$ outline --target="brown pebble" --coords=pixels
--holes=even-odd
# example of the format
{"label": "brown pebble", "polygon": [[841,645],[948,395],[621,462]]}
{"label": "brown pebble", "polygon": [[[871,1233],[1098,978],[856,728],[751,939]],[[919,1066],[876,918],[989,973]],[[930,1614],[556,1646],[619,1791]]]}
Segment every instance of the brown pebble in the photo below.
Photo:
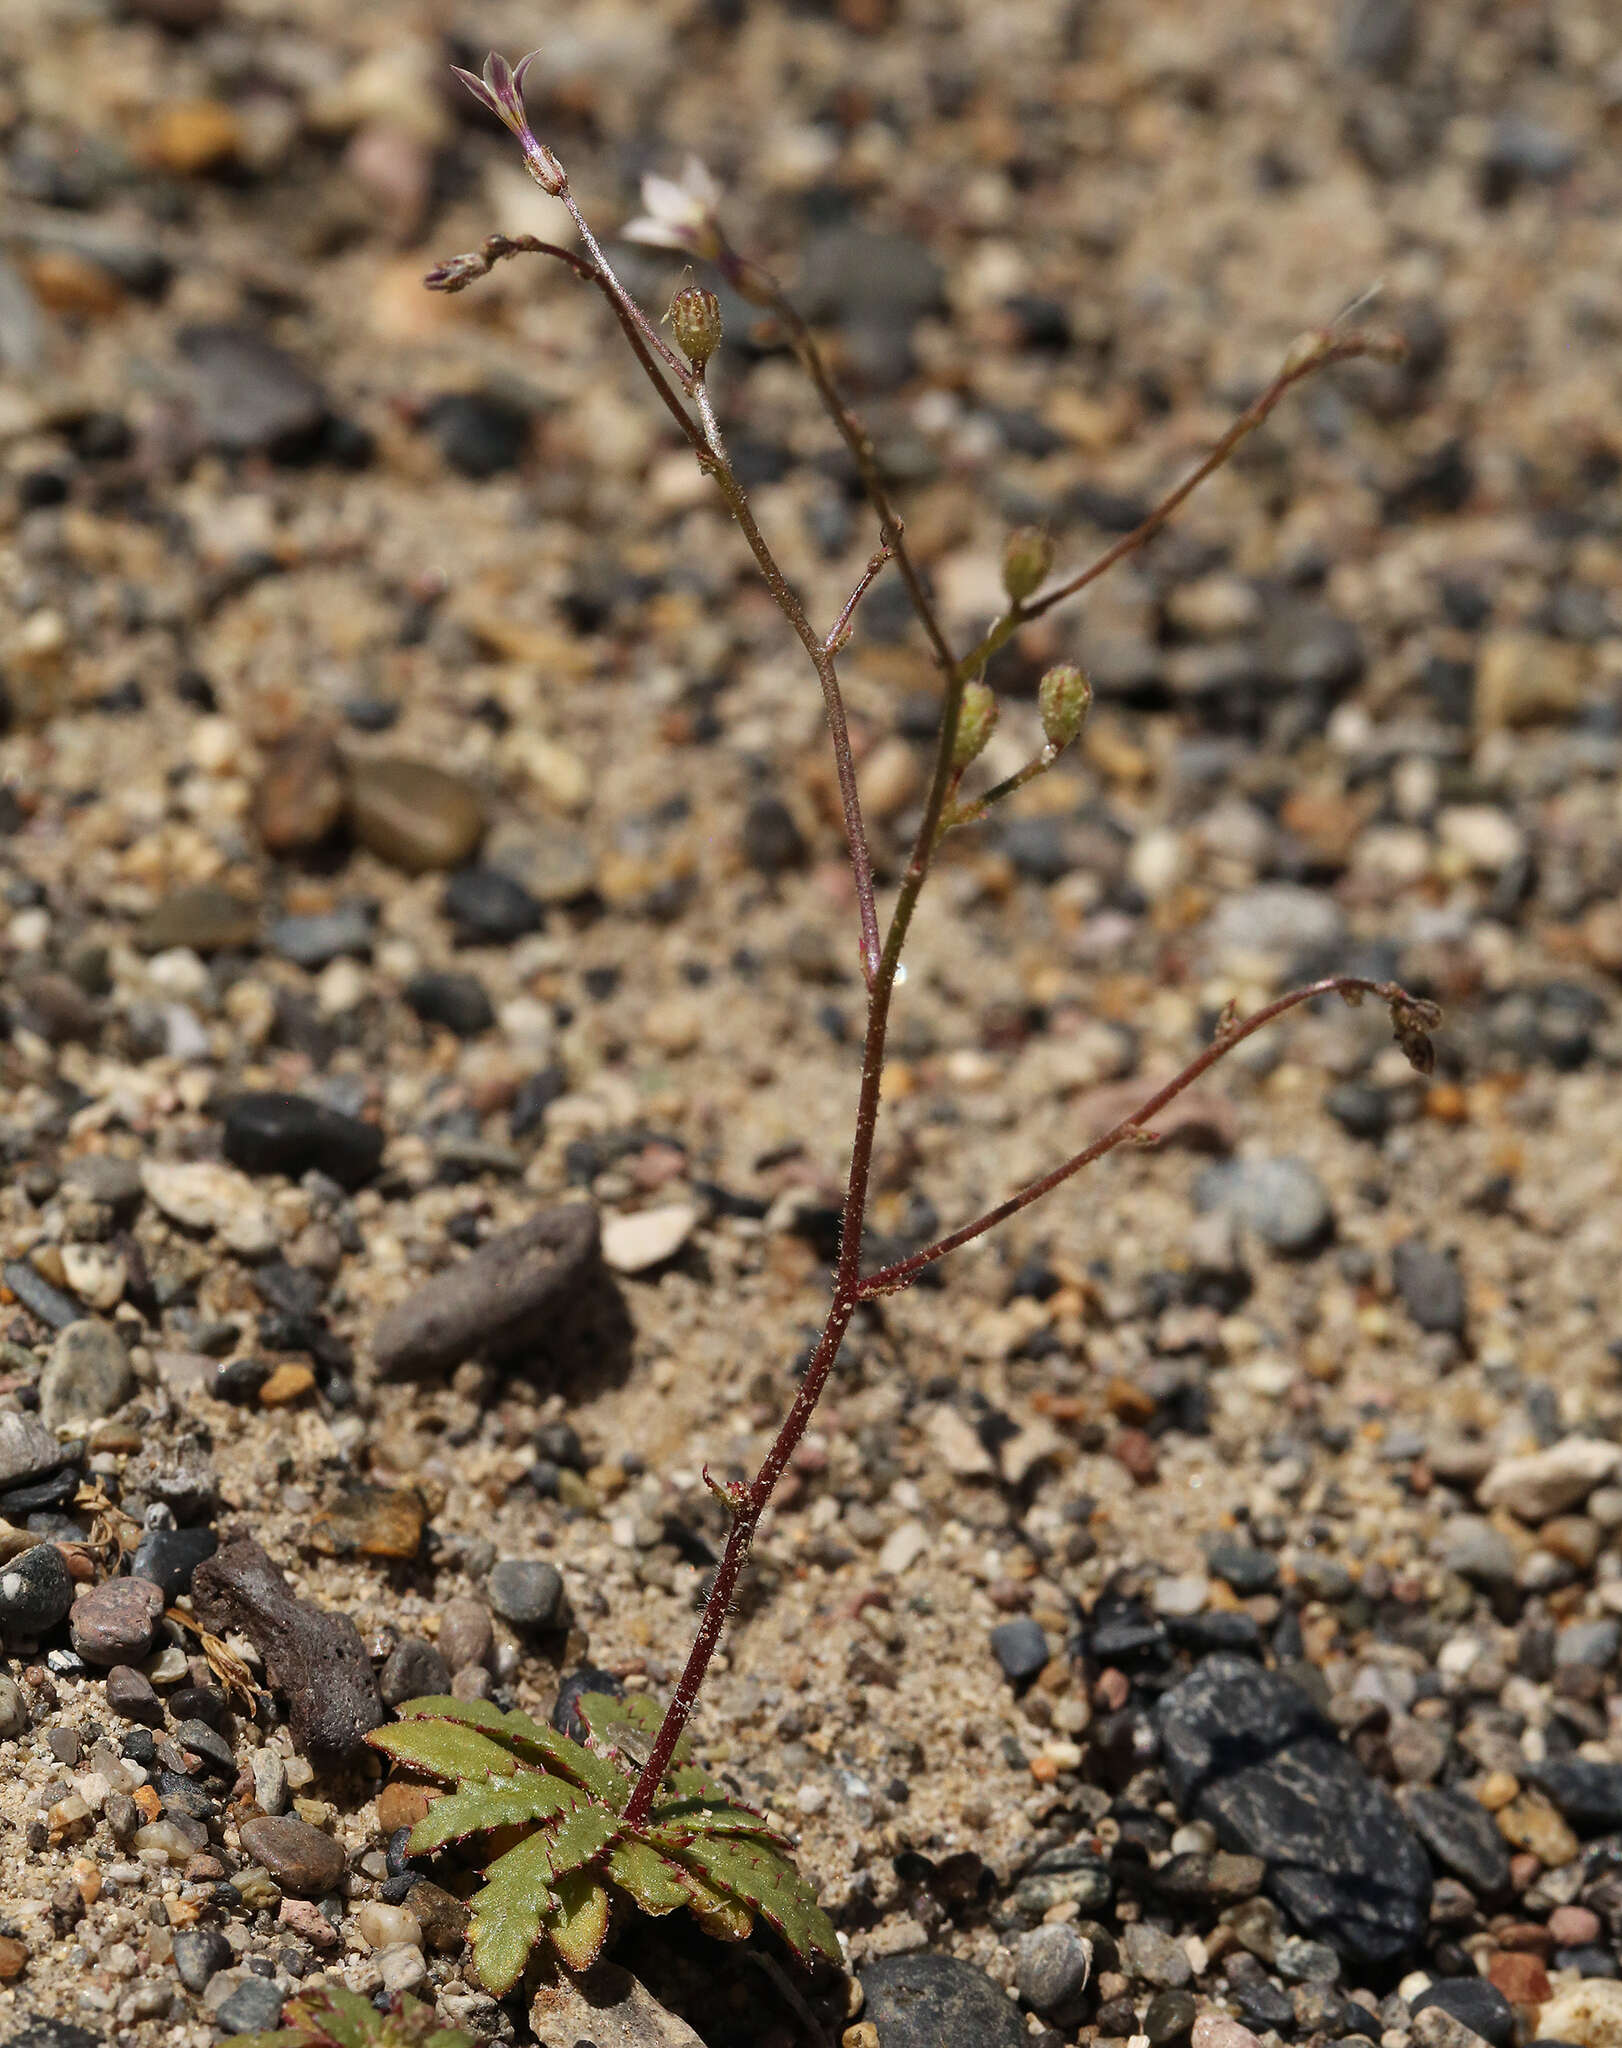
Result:
{"label": "brown pebble", "polygon": [[391,1836],[402,1827],[413,1827],[425,1816],[432,1801],[429,1788],[401,1780],[388,1782],[378,1794],[375,1803],[379,1828],[385,1836]]}
{"label": "brown pebble", "polygon": [[263,1407],[276,1408],[291,1405],[313,1390],[316,1384],[316,1375],[310,1365],[297,1361],[284,1361],[274,1367],[259,1389],[258,1400]]}
{"label": "brown pebble", "polygon": [[373,1339],[373,1357],[384,1378],[410,1378],[445,1369],[481,1353],[504,1358],[530,1349],[556,1327],[559,1306],[595,1261],[599,1244],[596,1213],[589,1204],[576,1202],[544,1208],[523,1224],[493,1237],[468,1258],[445,1270],[389,1311],[378,1324]]}
{"label": "brown pebble", "polygon": [[71,1645],[89,1663],[107,1667],[128,1664],[145,1656],[152,1646],[165,1603],[161,1588],[143,1579],[128,1578],[107,1581],[76,1601],[69,1618]]}
{"label": "brown pebble", "polygon": [[175,102],[159,109],[143,130],[138,140],[139,153],[150,166],[180,176],[195,176],[221,169],[235,160],[241,143],[241,128],[233,109],[218,101],[196,100]]}
{"label": "brown pebble", "polygon": [[325,1556],[343,1557],[357,1554],[403,1560],[415,1557],[420,1547],[427,1513],[421,1496],[412,1488],[388,1489],[359,1485],[344,1492],[312,1519],[307,1538],[310,1547]]}
{"label": "brown pebble", "polygon": [[349,807],[354,833],[364,847],[392,865],[414,874],[458,868],[471,859],[483,836],[486,820],[483,801],[478,791],[461,778],[431,764],[398,757],[360,757],[349,763]]}
{"label": "brown pebble", "polygon": [[1153,1440],[1141,1429],[1129,1428],[1121,1431],[1112,1446],[1114,1456],[1136,1482],[1141,1485],[1152,1483],[1158,1475],[1158,1455]]}
{"label": "brown pebble", "polygon": [[184,946],[202,954],[256,947],[260,925],[256,909],[216,883],[209,883],[175,889],[158,904],[139,929],[136,942],[146,951],[154,953]]}
{"label": "brown pebble", "polygon": [[1540,2005],[1551,1996],[1551,1985],[1543,1962],[1535,1955],[1500,1950],[1489,1958],[1486,1974],[1490,1982],[1514,2005]]}
{"label": "brown pebble", "polygon": [[287,1699],[295,1744],[302,1751],[337,1758],[359,1753],[364,1735],[386,1718],[377,1683],[356,1625],[349,1617],[296,1598],[262,1547],[247,1538],[228,1544],[196,1568],[191,1591],[194,1612],[203,1625],[221,1636],[240,1629],[266,1661],[274,1687]]}
{"label": "brown pebble", "polygon": [[341,1844],[318,1828],[297,1816],[260,1817],[243,1822],[239,1831],[244,1851],[261,1864],[284,1891],[305,1898],[317,1898],[333,1891],[344,1877],[345,1857]]}
{"label": "brown pebble", "polygon": [[29,1952],[24,1942],[8,1936],[0,1936],[0,1982],[10,1982],[22,1973],[29,1961]]}
{"label": "brown pebble", "polygon": [[328,732],[306,723],[282,740],[267,763],[255,794],[254,817],[262,841],[269,852],[282,854],[316,847],[332,833],[342,815],[347,796],[342,760]]}
{"label": "brown pebble", "polygon": [[436,1884],[423,1879],[412,1887],[403,1903],[421,1925],[425,1945],[432,1953],[456,1954],[463,1944],[470,1915],[467,1905]]}
{"label": "brown pebble", "polygon": [[453,1674],[467,1666],[487,1664],[493,1648],[493,1623],[488,1609],[482,1601],[469,1597],[458,1597],[448,1602],[443,1610],[438,1640],[439,1651]]}

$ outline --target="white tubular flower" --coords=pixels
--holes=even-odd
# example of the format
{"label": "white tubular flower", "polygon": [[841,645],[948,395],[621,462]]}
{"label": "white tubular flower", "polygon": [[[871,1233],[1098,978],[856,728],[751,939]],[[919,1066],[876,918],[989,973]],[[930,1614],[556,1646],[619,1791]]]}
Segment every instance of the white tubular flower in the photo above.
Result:
{"label": "white tubular flower", "polygon": [[656,247],[671,248],[702,259],[715,260],[722,247],[717,215],[722,190],[697,155],[689,155],[679,181],[651,173],[642,178],[642,201],[645,211],[622,230],[622,239]]}

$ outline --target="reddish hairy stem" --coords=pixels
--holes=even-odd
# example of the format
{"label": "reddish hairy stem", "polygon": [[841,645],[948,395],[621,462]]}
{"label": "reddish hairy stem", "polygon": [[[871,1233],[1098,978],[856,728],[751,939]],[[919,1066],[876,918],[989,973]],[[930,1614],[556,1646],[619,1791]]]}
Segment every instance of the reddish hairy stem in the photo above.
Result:
{"label": "reddish hairy stem", "polygon": [[1337,339],[1322,336],[1320,346],[1300,360],[1286,363],[1270,384],[1234,422],[1199,465],[1151,511],[1143,521],[1082,570],[1020,606],[1020,623],[1039,617],[1054,606],[1079,593],[1153,538],[1209,476],[1226,462],[1245,438],[1259,428],[1295,384],[1335,363],[1370,355],[1389,357],[1396,351],[1393,341],[1358,331]]}
{"label": "reddish hairy stem", "polygon": [[885,544],[870,559],[862,575],[823,643],[825,651],[830,655],[836,653],[848,637],[856,609],[869,588],[889,561],[893,559],[893,549]]}
{"label": "reddish hairy stem", "polygon": [[1092,1163],[1135,1138],[1154,1135],[1146,1130],[1150,1120],[1247,1038],[1299,1005],[1332,993],[1353,1001],[1372,994],[1389,1001],[1413,1001],[1394,984],[1381,984],[1355,977],[1333,976],[1290,992],[1228,1029],[1139,1108],[1059,1166],[1031,1182],[991,1210],[915,1254],[866,1276],[858,1285],[859,1299],[869,1299],[904,1288],[924,1269],[1034,1203]]}

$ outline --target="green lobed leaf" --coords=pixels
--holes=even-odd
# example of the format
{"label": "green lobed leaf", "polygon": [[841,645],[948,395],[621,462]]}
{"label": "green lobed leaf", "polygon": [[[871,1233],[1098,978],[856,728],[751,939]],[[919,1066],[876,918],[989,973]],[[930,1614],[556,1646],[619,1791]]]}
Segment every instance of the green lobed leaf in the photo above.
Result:
{"label": "green lobed leaf", "polygon": [[365,1738],[369,1744],[397,1760],[443,1780],[504,1778],[511,1776],[514,1762],[509,1751],[484,1732],[466,1724],[443,1719],[415,1719],[375,1729]]}
{"label": "green lobed leaf", "polygon": [[[504,1713],[488,1701],[462,1701],[450,1696],[433,1695],[406,1702],[399,1711],[403,1722],[459,1724],[506,1748],[512,1760],[556,1771],[619,1810],[629,1797],[629,1787],[623,1773],[576,1742],[518,1710]],[[408,1753],[395,1742],[379,1740],[375,1745],[403,1758]],[[392,1728],[374,1732],[379,1737],[392,1734]]]}
{"label": "green lobed leaf", "polygon": [[549,1823],[578,1806],[582,1795],[567,1782],[538,1771],[524,1771],[509,1779],[492,1779],[437,1799],[413,1830],[408,1844],[412,1855],[428,1854],[475,1832],[527,1821]]}
{"label": "green lobed leaf", "polygon": [[506,1717],[492,1702],[480,1699],[463,1700],[452,1695],[430,1695],[417,1697],[402,1704],[396,1711],[401,1720],[433,1719],[455,1721],[494,1731],[504,1729]]}
{"label": "green lobed leaf", "polygon": [[609,1879],[630,1895],[641,1910],[656,1918],[691,1903],[692,1889],[684,1880],[688,1874],[647,1842],[633,1837],[618,1843],[609,1851],[606,1868]]}
{"label": "green lobed leaf", "polygon": [[688,1834],[749,1835],[787,1845],[787,1838],[758,1812],[737,1801],[684,1798],[656,1803],[649,1815],[650,1826]]}
{"label": "green lobed leaf", "polygon": [[557,1905],[545,1917],[547,1932],[562,1962],[571,1970],[583,1971],[598,1959],[606,1938],[610,1914],[610,1900],[606,1889],[590,1871],[579,1869],[566,1874],[557,1882]]}
{"label": "green lobed leaf", "polygon": [[554,1901],[550,1889],[553,1868],[548,1838],[539,1831],[496,1860],[486,1872],[487,1882],[471,1901],[473,1961],[481,1981],[494,1997],[504,1996],[518,1980]]}
{"label": "green lobed leaf", "polygon": [[[618,1816],[593,1805],[583,1804],[564,1818],[551,1837],[551,1854],[553,1871],[559,1875],[592,1861],[619,1839],[620,1827]],[[489,1867],[492,1873],[500,1867],[499,1862]]]}
{"label": "green lobed leaf", "polygon": [[699,1871],[722,1891],[750,1905],[769,1921],[804,1961],[818,1954],[839,1966],[843,1962],[831,1921],[818,1904],[813,1889],[788,1859],[764,1841],[738,1836],[701,1835],[672,1852],[684,1864]]}

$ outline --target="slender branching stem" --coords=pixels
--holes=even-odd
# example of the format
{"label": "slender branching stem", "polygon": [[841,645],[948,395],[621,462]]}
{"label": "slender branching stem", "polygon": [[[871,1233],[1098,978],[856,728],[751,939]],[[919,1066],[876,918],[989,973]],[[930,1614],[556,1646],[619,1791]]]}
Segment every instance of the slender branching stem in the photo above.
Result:
{"label": "slender branching stem", "polygon": [[[1287,993],[1243,1021],[1226,1018],[1211,1044],[1124,1120],[1002,1203],[917,1253],[863,1277],[862,1256],[890,1017],[904,948],[937,844],[946,828],[974,817],[1051,765],[1052,747],[960,812],[951,807],[963,772],[954,755],[965,689],[1022,625],[1067,600],[1147,543],[1303,377],[1331,363],[1388,349],[1362,334],[1309,336],[1199,465],[1140,524],[1087,567],[1028,599],[1014,600],[968,654],[955,656],[907,541],[868,432],[842,397],[808,326],[769,273],[719,241],[721,271],[753,302],[768,307],[784,326],[824,408],[847,446],[879,524],[881,543],[827,636],[818,636],[754,517],[747,494],[731,465],[701,368],[683,363],[614,274],[549,152],[538,158],[558,184],[587,256],[529,237],[490,236],[479,250],[440,265],[427,280],[434,288],[455,292],[513,253],[554,255],[603,291],[642,367],[740,528],[769,591],[810,658],[823,690],[858,901],[868,1011],[839,1245],[826,1319],[792,1403],[752,1481],[715,1488],[730,1517],[728,1533],[685,1666],[623,1817],[631,1829],[646,1822],[713,1659],[758,1526],[815,1411],[854,1314],[862,1303],[905,1287],[925,1268],[995,1227],[1123,1144],[1150,1139],[1152,1118],[1236,1046],[1292,1009],[1321,995],[1378,996],[1389,1006],[1399,1042],[1423,1070],[1437,1013],[1393,985],[1337,975]],[[834,661],[867,589],[893,559],[944,680],[940,722],[928,792],[882,942],[843,697]]]}
{"label": "slender branching stem", "polygon": [[1333,976],[1288,992],[1245,1019],[1224,1028],[1206,1048],[1135,1110],[1054,1169],[1030,1182],[1000,1204],[924,1249],[864,1277],[857,1292],[867,1300],[905,1288],[926,1268],[989,1231],[1049,1193],[1093,1163],[1127,1143],[1153,1141],[1152,1119],[1241,1043],[1298,1006],[1327,995],[1356,996],[1372,994],[1390,1001],[1409,1000],[1399,988],[1354,977]]}
{"label": "slender branching stem", "polygon": [[824,650],[831,655],[837,653],[849,639],[856,610],[867,591],[886,565],[894,558],[893,549],[885,544],[871,557],[862,575],[824,641]]}

